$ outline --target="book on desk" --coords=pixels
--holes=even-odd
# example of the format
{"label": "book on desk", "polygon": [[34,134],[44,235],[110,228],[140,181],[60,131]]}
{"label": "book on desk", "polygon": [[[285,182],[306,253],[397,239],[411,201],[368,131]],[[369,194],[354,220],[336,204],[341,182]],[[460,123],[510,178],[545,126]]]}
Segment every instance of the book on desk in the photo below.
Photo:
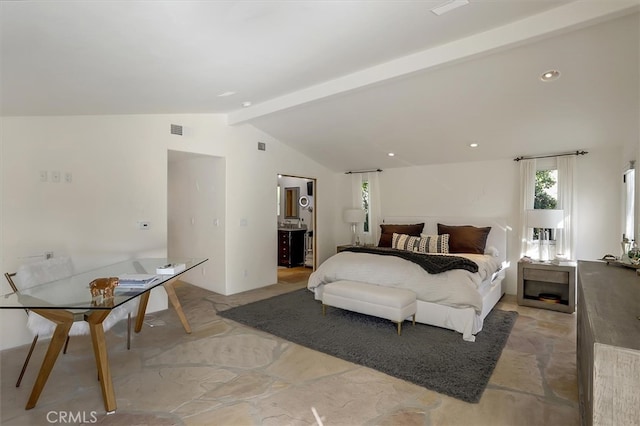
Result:
{"label": "book on desk", "polygon": [[142,289],[147,288],[155,283],[159,278],[156,274],[123,274],[118,277],[119,281],[117,286],[124,289]]}

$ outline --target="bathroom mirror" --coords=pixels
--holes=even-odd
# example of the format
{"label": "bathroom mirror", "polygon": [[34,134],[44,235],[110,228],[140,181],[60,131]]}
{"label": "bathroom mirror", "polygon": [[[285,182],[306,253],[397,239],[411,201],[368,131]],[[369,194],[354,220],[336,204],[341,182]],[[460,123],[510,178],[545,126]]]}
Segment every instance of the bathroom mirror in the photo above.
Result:
{"label": "bathroom mirror", "polygon": [[284,215],[285,219],[299,219],[299,208],[298,204],[299,192],[299,187],[285,187],[285,213]]}

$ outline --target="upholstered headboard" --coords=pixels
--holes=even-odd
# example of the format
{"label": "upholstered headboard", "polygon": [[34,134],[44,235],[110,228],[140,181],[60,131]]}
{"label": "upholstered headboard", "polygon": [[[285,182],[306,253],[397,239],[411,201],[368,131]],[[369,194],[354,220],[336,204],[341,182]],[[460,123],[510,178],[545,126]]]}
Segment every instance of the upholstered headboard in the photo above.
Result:
{"label": "upholstered headboard", "polygon": [[504,262],[507,257],[507,233],[508,229],[506,220],[498,218],[466,217],[442,217],[420,216],[389,216],[384,218],[384,224],[404,224],[425,223],[423,233],[431,235],[437,234],[438,229],[436,224],[453,225],[471,225],[477,227],[486,227],[490,226],[491,230],[487,238],[486,248],[493,247],[498,251],[498,257]]}

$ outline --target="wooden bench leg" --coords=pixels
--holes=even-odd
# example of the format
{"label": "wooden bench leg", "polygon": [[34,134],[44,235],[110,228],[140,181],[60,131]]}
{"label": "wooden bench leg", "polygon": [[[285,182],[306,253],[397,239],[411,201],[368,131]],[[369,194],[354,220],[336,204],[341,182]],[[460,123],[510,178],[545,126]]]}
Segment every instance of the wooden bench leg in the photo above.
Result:
{"label": "wooden bench leg", "polygon": [[324,304],[322,304],[322,315],[325,316],[326,316],[326,305]]}
{"label": "wooden bench leg", "polygon": [[397,324],[397,334],[400,335],[401,335],[401,329],[402,321],[398,321]]}

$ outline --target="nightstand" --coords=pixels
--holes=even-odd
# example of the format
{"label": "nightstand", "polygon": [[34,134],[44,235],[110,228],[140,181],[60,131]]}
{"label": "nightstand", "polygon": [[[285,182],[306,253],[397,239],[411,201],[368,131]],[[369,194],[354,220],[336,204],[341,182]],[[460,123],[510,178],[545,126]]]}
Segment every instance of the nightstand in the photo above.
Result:
{"label": "nightstand", "polygon": [[576,262],[563,262],[559,265],[550,263],[534,262],[529,263],[520,261],[518,265],[517,300],[519,305],[546,309],[568,313],[575,313],[576,277]]}

